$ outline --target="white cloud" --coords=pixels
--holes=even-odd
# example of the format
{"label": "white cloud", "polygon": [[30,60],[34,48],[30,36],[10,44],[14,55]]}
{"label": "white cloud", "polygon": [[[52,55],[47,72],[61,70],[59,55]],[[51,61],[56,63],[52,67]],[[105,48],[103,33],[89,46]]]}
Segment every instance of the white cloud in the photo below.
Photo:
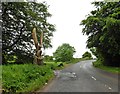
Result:
{"label": "white cloud", "polygon": [[82,32],[82,26],[79,25],[82,20],[86,18],[84,17],[89,14],[91,10],[95,9],[94,8],[92,4],[91,6],[91,2],[95,0],[38,0],[39,2],[46,1],[49,6],[50,4],[49,11],[52,15],[52,16],[49,20],[49,22],[56,25],[56,32],[54,33],[54,37],[52,39],[52,43],[53,47],[52,49],[48,49],[44,52],[46,52],[46,54],[52,55],[52,54],[57,48],[59,46],[63,43],[68,43],[72,46],[74,46],[77,52],[76,53],[74,56],[75,57],[81,57],[81,56],[84,52],[88,50],[87,48],[86,50],[86,44],[87,36],[83,35]]}

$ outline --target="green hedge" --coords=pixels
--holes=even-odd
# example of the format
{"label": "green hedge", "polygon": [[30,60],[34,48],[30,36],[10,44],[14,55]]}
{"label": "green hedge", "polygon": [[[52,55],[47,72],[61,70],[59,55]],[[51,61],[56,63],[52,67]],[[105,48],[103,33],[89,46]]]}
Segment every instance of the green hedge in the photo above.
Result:
{"label": "green hedge", "polygon": [[2,86],[5,92],[29,92],[34,91],[39,88],[41,87],[49,80],[54,76],[53,72],[50,67],[50,66],[47,65],[41,66],[30,64],[25,64],[23,65],[11,65],[5,66],[5,65],[1,68],[3,69],[2,73],[3,71],[2,78]]}

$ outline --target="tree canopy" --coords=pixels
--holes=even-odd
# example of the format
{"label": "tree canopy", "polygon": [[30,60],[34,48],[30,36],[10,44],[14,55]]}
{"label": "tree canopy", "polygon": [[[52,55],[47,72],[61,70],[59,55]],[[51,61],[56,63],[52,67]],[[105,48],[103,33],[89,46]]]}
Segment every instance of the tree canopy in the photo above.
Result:
{"label": "tree canopy", "polygon": [[82,58],[85,58],[92,59],[92,57],[91,52],[90,54],[87,50],[82,56]]}
{"label": "tree canopy", "polygon": [[55,61],[63,61],[61,62],[69,61],[73,59],[73,56],[75,52],[75,48],[66,43],[63,44],[57,48],[57,49],[53,54],[53,55],[55,59]]}
{"label": "tree canopy", "polygon": [[45,55],[44,58],[44,60],[50,62],[48,61],[53,61],[53,56]]}
{"label": "tree canopy", "polygon": [[88,35],[87,46],[87,47],[92,49],[92,48],[96,49],[93,51],[96,51],[98,59],[101,60],[104,65],[118,66],[120,62],[119,63],[120,59],[120,36],[119,38],[120,34],[120,2],[93,2],[94,6],[96,6],[96,10],[91,11],[91,12],[86,19],[81,22],[81,26],[82,24],[84,27],[82,33]]}
{"label": "tree canopy", "polygon": [[17,60],[20,61],[25,62],[23,61],[27,62],[27,59],[29,63],[33,58],[33,54],[34,52],[33,45],[33,41],[31,33],[33,28],[36,27],[37,29],[37,36],[39,41],[40,39],[40,35],[42,30],[44,36],[43,39],[43,47],[45,48],[52,47],[51,43],[51,39],[55,30],[55,26],[49,23],[47,20],[48,17],[51,17],[51,15],[48,11],[48,5],[44,2],[45,3],[40,3],[30,2],[32,3],[24,2],[3,2],[2,5],[2,28],[3,26],[2,35],[2,43],[3,47],[2,49],[3,63],[6,63],[9,59],[13,59],[12,55],[15,56],[17,56]]}

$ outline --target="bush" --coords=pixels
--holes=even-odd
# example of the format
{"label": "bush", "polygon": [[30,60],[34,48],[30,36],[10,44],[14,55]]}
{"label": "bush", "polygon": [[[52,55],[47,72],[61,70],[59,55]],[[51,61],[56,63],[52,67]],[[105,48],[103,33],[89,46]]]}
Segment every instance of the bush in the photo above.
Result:
{"label": "bush", "polygon": [[63,69],[64,67],[65,62],[45,62],[46,65],[50,66],[52,70],[54,70]]}
{"label": "bush", "polygon": [[96,67],[100,67],[102,64],[100,60],[96,60],[98,61],[93,62],[93,66]]}
{"label": "bush", "polygon": [[63,67],[64,66],[63,63],[61,63],[56,67]]}
{"label": "bush", "polygon": [[44,61],[48,62],[53,61],[53,56],[45,55],[44,57]]}
{"label": "bush", "polygon": [[54,57],[56,62],[66,62],[71,60],[72,58],[73,60],[73,56],[75,52],[75,48],[66,43],[64,43],[60,46],[59,46],[53,54]]}
{"label": "bush", "polygon": [[47,82],[48,82],[48,80],[54,76],[53,73],[53,72],[50,67],[50,66],[47,65],[41,66],[29,64],[26,64],[22,65],[11,65],[5,66],[4,64],[3,69],[2,81],[3,80],[2,86],[5,92],[26,92],[33,91],[41,87]]}

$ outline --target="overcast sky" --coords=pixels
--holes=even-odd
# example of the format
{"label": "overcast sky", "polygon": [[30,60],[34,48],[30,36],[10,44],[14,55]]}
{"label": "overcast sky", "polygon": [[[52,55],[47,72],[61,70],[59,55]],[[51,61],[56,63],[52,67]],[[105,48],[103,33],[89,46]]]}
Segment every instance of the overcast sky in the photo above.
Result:
{"label": "overcast sky", "polygon": [[90,3],[95,0],[38,0],[39,2],[46,1],[47,5],[50,5],[49,10],[49,11],[52,15],[52,16],[49,20],[50,23],[56,25],[56,33],[55,31],[53,35],[52,42],[53,48],[48,49],[44,52],[48,55],[52,55],[52,53],[56,50],[58,46],[62,45],[64,43],[68,43],[76,49],[76,53],[75,53],[74,57],[81,57],[84,52],[89,50],[86,48],[86,44],[87,36],[83,35],[82,32],[82,26],[79,25],[82,20],[86,18],[86,14],[87,16],[90,12],[90,11],[95,9],[93,5]]}

